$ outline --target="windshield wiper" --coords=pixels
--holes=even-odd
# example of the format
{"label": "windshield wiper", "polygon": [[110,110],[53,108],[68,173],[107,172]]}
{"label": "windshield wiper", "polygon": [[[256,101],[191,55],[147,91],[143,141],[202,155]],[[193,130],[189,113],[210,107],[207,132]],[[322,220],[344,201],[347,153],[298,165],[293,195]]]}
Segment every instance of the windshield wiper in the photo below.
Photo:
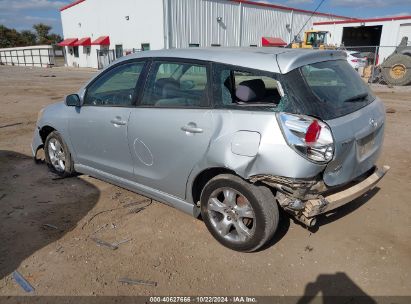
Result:
{"label": "windshield wiper", "polygon": [[352,102],[364,100],[367,96],[368,98],[368,93],[363,93],[356,95],[345,100],[343,101],[346,102]]}

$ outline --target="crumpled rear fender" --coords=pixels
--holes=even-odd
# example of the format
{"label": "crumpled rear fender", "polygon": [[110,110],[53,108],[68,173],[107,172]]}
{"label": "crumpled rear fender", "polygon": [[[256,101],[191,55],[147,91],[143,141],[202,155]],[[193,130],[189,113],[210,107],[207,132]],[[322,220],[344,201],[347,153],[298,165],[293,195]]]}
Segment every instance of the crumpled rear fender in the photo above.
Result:
{"label": "crumpled rear fender", "polygon": [[188,179],[186,191],[186,199],[193,203],[192,192],[193,182],[198,175],[205,170],[212,168],[223,168],[234,172],[239,176],[249,181],[255,175],[268,175],[286,177],[296,179],[306,179],[315,177],[324,170],[325,166],[311,162],[296,153],[286,142],[279,126],[274,112],[261,112],[217,110],[213,113],[213,125],[216,126],[207,151],[202,159],[193,169]]}

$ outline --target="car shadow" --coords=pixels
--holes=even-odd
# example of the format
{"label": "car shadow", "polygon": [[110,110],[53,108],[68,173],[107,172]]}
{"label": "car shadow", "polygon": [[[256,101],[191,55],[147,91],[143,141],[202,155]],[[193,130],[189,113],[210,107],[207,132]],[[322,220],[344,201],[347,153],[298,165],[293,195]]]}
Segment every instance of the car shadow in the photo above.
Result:
{"label": "car shadow", "polygon": [[360,208],[360,207],[364,205],[376,195],[380,190],[379,186],[374,188],[362,196],[356,199],[351,202],[333,210],[324,214],[317,216],[317,224],[313,227],[306,227],[305,225],[294,219],[295,223],[303,227],[308,229],[310,232],[314,233],[318,231],[322,226],[329,224],[343,217],[344,217]]}
{"label": "car shadow", "polygon": [[[333,274],[320,274],[314,282],[311,282],[306,285],[304,295],[295,303],[300,304],[319,303],[326,304],[352,303],[371,304],[375,304],[378,302],[368,295],[357,285],[350,279],[346,273],[340,272]],[[321,294],[321,298],[317,298],[320,296]]]}
{"label": "car shadow", "polygon": [[0,280],[20,267],[21,263],[35,252],[48,245],[56,243],[52,250],[59,250],[58,241],[67,233],[75,228],[80,220],[92,209],[99,199],[100,191],[93,185],[78,177],[61,179],[49,172],[45,164],[35,164],[32,158],[16,152],[0,150]]}

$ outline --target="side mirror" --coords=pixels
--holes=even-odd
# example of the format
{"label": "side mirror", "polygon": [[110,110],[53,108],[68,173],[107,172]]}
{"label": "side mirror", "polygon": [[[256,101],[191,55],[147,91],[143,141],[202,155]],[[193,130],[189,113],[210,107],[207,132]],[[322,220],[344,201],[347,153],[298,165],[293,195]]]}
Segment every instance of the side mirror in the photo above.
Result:
{"label": "side mirror", "polygon": [[78,94],[73,94],[66,96],[65,100],[65,104],[68,106],[80,107],[81,106],[81,102],[80,98]]}

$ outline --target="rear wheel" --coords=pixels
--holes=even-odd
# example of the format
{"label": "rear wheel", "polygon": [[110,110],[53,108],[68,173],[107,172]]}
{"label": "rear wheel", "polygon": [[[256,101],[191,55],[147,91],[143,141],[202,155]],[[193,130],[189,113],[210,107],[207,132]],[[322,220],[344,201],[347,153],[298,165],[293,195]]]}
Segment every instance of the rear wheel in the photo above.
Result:
{"label": "rear wheel", "polygon": [[66,177],[71,176],[74,172],[74,164],[67,146],[60,135],[57,131],[52,131],[47,137],[44,145],[45,155],[45,159],[47,164],[49,168],[52,172],[57,174],[62,177]]}
{"label": "rear wheel", "polygon": [[390,84],[399,86],[403,86],[411,84],[411,57],[406,55],[396,54],[386,60],[382,65],[382,70],[385,80]]}
{"label": "rear wheel", "polygon": [[278,225],[279,213],[275,198],[270,189],[264,186],[257,186],[249,183],[234,175],[228,174],[223,174],[215,177],[208,182],[202,191],[201,200],[201,211],[202,217],[210,233],[223,245],[231,249],[239,251],[248,252],[255,251],[266,243],[274,234]]}

